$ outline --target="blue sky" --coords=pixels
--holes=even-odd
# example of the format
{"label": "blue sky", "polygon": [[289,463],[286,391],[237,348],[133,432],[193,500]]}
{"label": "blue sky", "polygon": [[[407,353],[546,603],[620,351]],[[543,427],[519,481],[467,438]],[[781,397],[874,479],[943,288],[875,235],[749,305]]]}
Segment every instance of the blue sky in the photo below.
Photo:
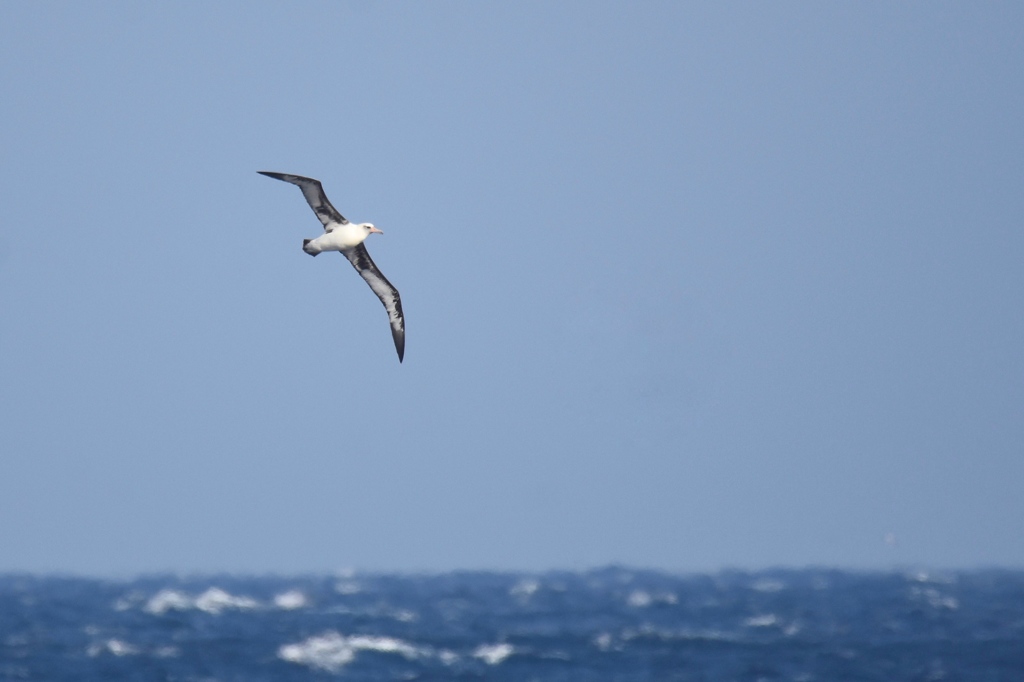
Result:
{"label": "blue sky", "polygon": [[[815,565],[861,568],[1024,566],[1024,9],[1018,3],[354,3],[88,4],[0,3],[0,569],[122,575],[150,571],[299,571],[583,568],[612,562],[681,571]],[[308,258],[300,248],[320,227],[296,188],[256,175],[257,169],[314,176],[344,216],[383,228],[367,244],[380,269],[402,292],[408,331],[405,364],[397,363],[384,310],[341,255]]]}

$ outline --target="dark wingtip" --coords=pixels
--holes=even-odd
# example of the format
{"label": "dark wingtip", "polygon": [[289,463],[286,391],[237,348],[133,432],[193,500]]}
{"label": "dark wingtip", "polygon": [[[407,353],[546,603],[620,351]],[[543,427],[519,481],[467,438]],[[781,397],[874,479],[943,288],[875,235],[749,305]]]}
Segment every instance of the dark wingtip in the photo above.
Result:
{"label": "dark wingtip", "polygon": [[400,363],[402,363],[404,359],[405,340],[404,335],[404,331],[403,329],[400,335],[393,330],[393,337],[398,355]]}

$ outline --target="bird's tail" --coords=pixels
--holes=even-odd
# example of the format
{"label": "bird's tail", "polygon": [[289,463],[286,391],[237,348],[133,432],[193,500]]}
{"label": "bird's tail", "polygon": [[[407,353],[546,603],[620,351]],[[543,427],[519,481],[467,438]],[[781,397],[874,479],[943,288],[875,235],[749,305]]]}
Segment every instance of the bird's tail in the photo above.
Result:
{"label": "bird's tail", "polygon": [[315,257],[320,251],[308,245],[314,240],[309,239],[303,239],[303,251],[310,255]]}

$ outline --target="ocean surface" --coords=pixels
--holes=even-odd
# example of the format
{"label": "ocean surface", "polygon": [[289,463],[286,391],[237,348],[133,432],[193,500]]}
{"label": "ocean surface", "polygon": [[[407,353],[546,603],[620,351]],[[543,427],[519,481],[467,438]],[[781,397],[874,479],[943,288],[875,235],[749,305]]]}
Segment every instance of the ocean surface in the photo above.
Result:
{"label": "ocean surface", "polygon": [[861,573],[826,570],[791,570],[680,575],[616,568],[590,571],[529,574],[465,572],[426,575],[352,574],[301,577],[157,576],[119,581],[23,575],[0,575],[0,680],[164,680],[206,682],[317,680],[532,680],[853,681],[952,680],[1024,682],[1024,571]]}

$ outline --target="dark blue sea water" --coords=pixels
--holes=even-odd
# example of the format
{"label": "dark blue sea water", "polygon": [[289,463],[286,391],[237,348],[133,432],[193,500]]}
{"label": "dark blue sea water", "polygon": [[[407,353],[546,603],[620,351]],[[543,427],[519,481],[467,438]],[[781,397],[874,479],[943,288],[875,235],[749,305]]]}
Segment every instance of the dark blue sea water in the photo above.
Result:
{"label": "dark blue sea water", "polygon": [[163,680],[207,682],[278,680],[540,680],[847,681],[956,680],[1021,682],[1024,678],[1024,572],[994,571],[959,573],[856,573],[827,570],[748,572],[684,575],[612,568],[578,573],[509,574],[468,572],[433,575],[360,574],[305,577],[150,577],[124,581],[10,575],[0,577],[0,680]]}

